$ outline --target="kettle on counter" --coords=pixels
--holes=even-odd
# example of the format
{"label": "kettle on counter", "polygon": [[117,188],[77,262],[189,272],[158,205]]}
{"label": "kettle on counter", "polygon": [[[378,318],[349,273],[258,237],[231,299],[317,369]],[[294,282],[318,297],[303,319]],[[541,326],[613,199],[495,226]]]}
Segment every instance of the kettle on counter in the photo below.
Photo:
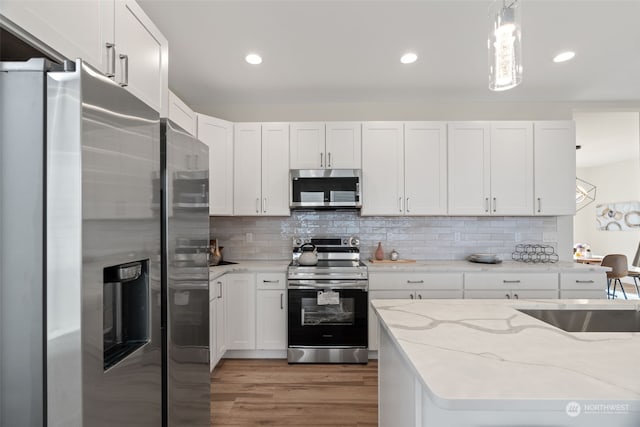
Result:
{"label": "kettle on counter", "polygon": [[301,255],[298,259],[298,264],[305,266],[312,266],[317,265],[318,259],[317,254],[317,250],[316,246],[310,243],[306,243],[300,246]]}

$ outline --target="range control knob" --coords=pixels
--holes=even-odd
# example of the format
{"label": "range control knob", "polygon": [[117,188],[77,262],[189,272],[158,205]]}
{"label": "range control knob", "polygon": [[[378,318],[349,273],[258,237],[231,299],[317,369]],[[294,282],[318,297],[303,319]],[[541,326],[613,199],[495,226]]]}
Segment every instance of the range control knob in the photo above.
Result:
{"label": "range control knob", "polygon": [[349,245],[352,247],[358,247],[360,243],[359,238],[354,236],[349,239]]}
{"label": "range control knob", "polygon": [[294,247],[298,247],[302,245],[303,243],[302,239],[298,237],[297,237],[293,239],[293,245]]}

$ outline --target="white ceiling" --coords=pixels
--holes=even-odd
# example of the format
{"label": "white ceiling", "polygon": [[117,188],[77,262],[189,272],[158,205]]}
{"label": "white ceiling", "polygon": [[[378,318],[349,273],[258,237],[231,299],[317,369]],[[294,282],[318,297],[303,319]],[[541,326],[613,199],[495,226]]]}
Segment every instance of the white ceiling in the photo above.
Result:
{"label": "white ceiling", "polygon": [[[188,104],[201,106],[230,103],[241,104],[436,101],[504,101],[513,102],[634,101],[640,99],[640,57],[638,53],[640,1],[522,0],[524,81],[520,86],[507,92],[493,93],[487,89],[487,59],[488,7],[491,2],[486,0],[343,1],[297,0],[293,1],[137,0],[170,42],[170,87]],[[575,59],[567,63],[555,64],[550,59],[565,48],[577,51]],[[260,53],[265,61],[259,66],[251,66],[243,60],[248,52]],[[419,54],[418,62],[403,66],[398,58],[408,50]]]}
{"label": "white ceiling", "polygon": [[[621,102],[640,103],[640,0],[521,0],[524,74],[523,84],[511,90],[497,93],[488,90],[487,41],[489,0],[406,1],[358,0],[231,1],[209,0],[137,0],[170,42],[169,85],[178,96],[201,112],[224,111],[226,105],[261,105],[267,108],[276,104],[305,104],[446,102],[493,103],[543,102],[547,103],[604,101],[611,105]],[[584,147],[576,154],[579,168],[639,155],[638,116],[636,112],[634,129],[629,113],[597,115],[586,113],[576,115],[577,141]],[[555,64],[551,60],[555,54],[566,49],[574,50],[577,56],[567,63]],[[410,65],[402,65],[398,58],[407,51],[418,53],[419,61]],[[243,61],[247,53],[259,53],[265,61],[259,66],[252,66]]]}

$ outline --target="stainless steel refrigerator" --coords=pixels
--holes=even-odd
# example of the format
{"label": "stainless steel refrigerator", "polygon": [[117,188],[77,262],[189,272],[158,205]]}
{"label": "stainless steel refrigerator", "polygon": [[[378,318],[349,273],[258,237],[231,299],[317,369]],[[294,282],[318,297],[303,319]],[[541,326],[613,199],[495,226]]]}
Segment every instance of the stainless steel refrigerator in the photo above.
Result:
{"label": "stainless steel refrigerator", "polygon": [[[185,320],[193,314],[179,309],[193,307],[193,293],[185,287],[209,285],[201,274],[178,292],[170,290],[171,269],[162,255],[163,244],[171,239],[172,219],[163,222],[163,196],[172,197],[162,178],[171,175],[162,168],[161,124],[158,113],[121,87],[79,60],[60,66],[38,59],[25,62],[0,62],[0,426],[142,426],[180,425],[180,420],[209,418],[208,369],[203,376],[194,366],[209,366],[195,357],[208,344],[196,339],[195,325],[208,327],[208,318]],[[190,389],[201,392],[204,381],[208,384],[205,403],[188,401]],[[190,412],[189,416],[171,421],[169,415]],[[203,239],[208,239],[208,223]],[[183,328],[185,322],[194,328]]]}

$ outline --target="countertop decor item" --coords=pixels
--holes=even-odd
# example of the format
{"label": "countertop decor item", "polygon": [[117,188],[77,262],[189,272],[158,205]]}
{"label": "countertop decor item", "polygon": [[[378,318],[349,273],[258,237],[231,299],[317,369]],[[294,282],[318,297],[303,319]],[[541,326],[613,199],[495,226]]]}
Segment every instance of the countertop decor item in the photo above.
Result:
{"label": "countertop decor item", "polygon": [[502,259],[498,258],[496,254],[484,253],[476,253],[468,256],[467,259],[468,261],[477,263],[494,264],[498,264],[502,262]]}
{"label": "countertop decor item", "polygon": [[399,253],[394,249],[393,249],[390,254],[390,259],[393,261],[397,261],[399,258]]}
{"label": "countertop decor item", "polygon": [[384,258],[384,252],[380,241],[378,244],[377,248],[375,252],[375,259],[378,260],[383,260]]}
{"label": "countertop decor item", "polygon": [[512,260],[520,262],[535,263],[555,263],[559,261],[559,255],[555,252],[555,248],[551,245],[537,244],[518,244],[515,251],[512,254]]}
{"label": "countertop decor item", "polygon": [[209,264],[215,266],[217,265],[222,261],[222,257],[221,253],[220,248],[218,245],[217,239],[211,241],[210,252],[210,260]]}

